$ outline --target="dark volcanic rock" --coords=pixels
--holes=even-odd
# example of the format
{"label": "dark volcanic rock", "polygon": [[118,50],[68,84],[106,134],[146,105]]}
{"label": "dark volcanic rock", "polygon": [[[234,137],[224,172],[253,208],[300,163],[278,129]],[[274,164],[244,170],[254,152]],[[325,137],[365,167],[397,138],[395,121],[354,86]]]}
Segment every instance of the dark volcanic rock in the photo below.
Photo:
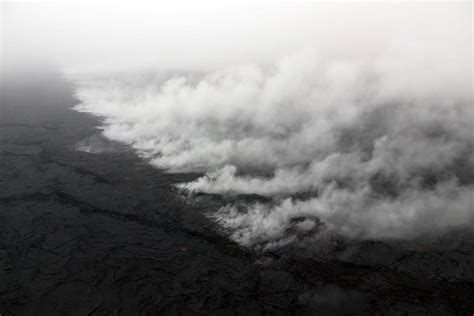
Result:
{"label": "dark volcanic rock", "polygon": [[[422,249],[416,246],[376,242],[327,244],[326,251],[318,254],[302,249],[283,249],[274,253],[257,254],[241,248],[216,232],[214,225],[201,212],[199,207],[192,207],[176,194],[173,184],[195,179],[198,175],[169,175],[151,167],[124,146],[103,140],[95,127],[100,124],[95,118],[70,110],[75,103],[69,86],[55,74],[45,74],[6,80],[2,82],[0,116],[0,315],[54,315],[217,314],[227,315],[238,314],[371,314],[472,314],[474,307],[473,238],[469,232],[460,232]],[[202,197],[202,201],[214,207],[223,202]]]}

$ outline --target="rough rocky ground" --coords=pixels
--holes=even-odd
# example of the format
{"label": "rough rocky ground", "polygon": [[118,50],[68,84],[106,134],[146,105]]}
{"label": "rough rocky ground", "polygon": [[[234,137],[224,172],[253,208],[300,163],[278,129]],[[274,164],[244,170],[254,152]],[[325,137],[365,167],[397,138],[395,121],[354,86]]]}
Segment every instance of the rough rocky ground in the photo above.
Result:
{"label": "rough rocky ground", "polygon": [[[149,166],[126,147],[103,140],[97,127],[101,124],[97,119],[71,110],[76,101],[72,98],[70,86],[56,74],[48,73],[4,78],[2,85],[0,111],[0,315],[73,315],[210,314],[233,315],[285,314],[330,315],[344,314],[441,315],[472,315],[474,310],[474,239],[472,231],[456,232],[426,242],[389,244],[375,241],[340,245],[336,243],[321,245],[312,250],[289,248],[263,254],[240,248],[222,235],[198,208],[185,203],[172,189],[172,184],[193,179],[197,174],[169,175]],[[83,148],[98,143],[101,153]]]}

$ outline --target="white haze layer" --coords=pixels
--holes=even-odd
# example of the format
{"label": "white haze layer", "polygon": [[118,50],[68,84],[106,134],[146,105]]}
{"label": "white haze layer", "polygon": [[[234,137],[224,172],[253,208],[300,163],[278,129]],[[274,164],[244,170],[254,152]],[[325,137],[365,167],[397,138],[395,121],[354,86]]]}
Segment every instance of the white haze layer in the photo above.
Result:
{"label": "white haze layer", "polygon": [[[71,76],[77,85],[76,96],[81,102],[76,109],[103,117],[105,137],[129,144],[153,165],[171,172],[201,172],[205,175],[192,182],[179,184],[180,188],[191,193],[209,193],[228,196],[259,195],[269,198],[260,202],[234,202],[220,209],[211,216],[231,233],[233,239],[246,246],[271,247],[310,238],[323,232],[361,239],[404,239],[426,234],[436,234],[474,224],[473,196],[474,182],[472,83],[472,37],[469,18],[454,20],[447,16],[442,29],[416,31],[416,27],[408,27],[412,32],[380,43],[378,39],[366,41],[371,53],[352,52],[350,43],[344,42],[337,54],[311,43],[313,48],[265,63],[246,63],[204,72],[170,72],[91,76],[83,73]],[[369,39],[372,31],[367,29],[365,38]]]}

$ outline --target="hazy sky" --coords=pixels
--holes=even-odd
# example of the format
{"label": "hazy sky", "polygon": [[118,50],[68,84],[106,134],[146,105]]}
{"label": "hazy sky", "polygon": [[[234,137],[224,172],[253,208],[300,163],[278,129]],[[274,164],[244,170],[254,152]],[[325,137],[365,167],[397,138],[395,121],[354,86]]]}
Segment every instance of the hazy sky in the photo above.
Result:
{"label": "hazy sky", "polygon": [[365,55],[376,54],[401,40],[416,43],[420,41],[439,43],[449,38],[451,46],[453,33],[461,46],[472,40],[472,9],[469,3],[459,4],[427,3],[387,3],[383,4],[365,3],[262,3],[255,4],[231,2],[190,4],[152,3],[125,4],[84,2],[80,3],[2,3],[2,43],[3,63],[11,66],[33,61],[38,63],[53,62],[68,67],[130,68],[155,66],[161,68],[214,68],[229,64],[248,62],[270,62],[279,57],[306,49],[314,49],[329,56],[341,55],[350,58],[359,54]]}

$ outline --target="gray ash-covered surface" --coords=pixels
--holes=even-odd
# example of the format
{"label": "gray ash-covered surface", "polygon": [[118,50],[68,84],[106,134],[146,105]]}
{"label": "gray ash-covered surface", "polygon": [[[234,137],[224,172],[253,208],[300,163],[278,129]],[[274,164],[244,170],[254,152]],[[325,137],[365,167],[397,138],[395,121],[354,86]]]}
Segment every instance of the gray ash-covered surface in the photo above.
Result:
{"label": "gray ash-covered surface", "polygon": [[[71,88],[58,74],[34,74],[5,78],[2,83],[0,115],[0,315],[58,315],[215,314],[227,315],[292,314],[322,315],[353,314],[440,314],[472,315],[474,311],[474,241],[472,232],[455,232],[424,244],[390,244],[374,241],[349,244],[327,243],[327,253],[290,248],[263,254],[244,249],[225,238],[198,208],[186,203],[173,189],[172,184],[193,179],[199,175],[181,174],[166,174],[152,167],[123,145],[108,142],[100,136],[98,119],[70,110],[76,101],[72,98]],[[89,149],[96,145],[104,151]]]}

